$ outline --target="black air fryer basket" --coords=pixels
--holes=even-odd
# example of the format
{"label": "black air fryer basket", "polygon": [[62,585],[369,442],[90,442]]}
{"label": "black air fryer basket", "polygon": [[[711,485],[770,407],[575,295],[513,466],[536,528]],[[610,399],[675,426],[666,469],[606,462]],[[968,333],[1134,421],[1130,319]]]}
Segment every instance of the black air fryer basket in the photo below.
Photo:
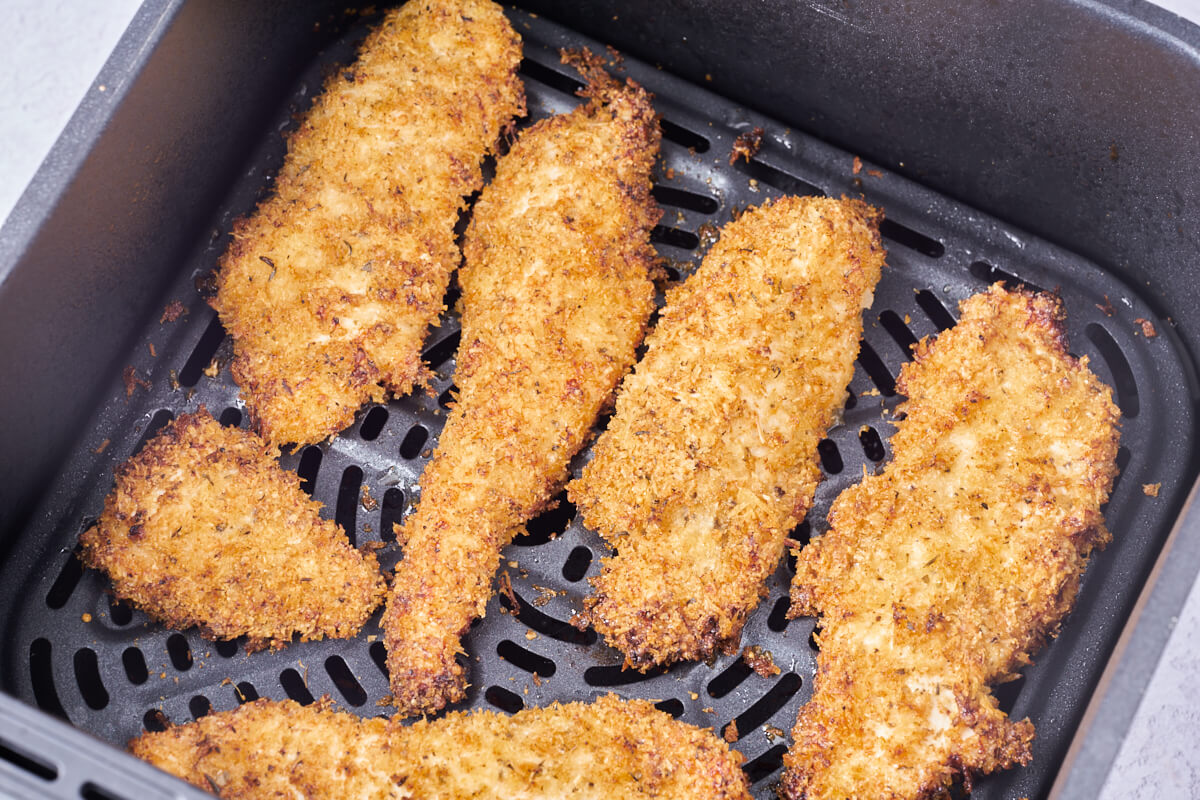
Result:
{"label": "black air fryer basket", "polygon": [[[613,67],[653,91],[665,138],[653,192],[665,213],[653,237],[673,282],[692,272],[719,227],[743,209],[784,193],[861,196],[884,209],[889,263],[871,308],[844,418],[819,448],[825,478],[809,519],[791,535],[800,542],[820,533],[836,493],[888,460],[896,377],[915,340],[954,325],[958,301],[996,281],[1059,292],[1067,308],[1070,344],[1112,388],[1122,413],[1121,473],[1105,513],[1114,542],[1091,560],[1074,613],[1021,679],[997,689],[1003,709],[1038,728],[1032,765],[978,780],[975,797],[1001,798],[1093,795],[1101,783],[1177,611],[1200,566],[1200,521],[1185,502],[1197,474],[1195,358],[1200,342],[1200,152],[1193,139],[1200,126],[1200,30],[1143,3],[923,3],[919,7],[789,0],[644,4],[611,0],[579,7],[529,1],[510,15],[524,39],[529,122],[574,107],[580,79],[557,59],[562,47],[619,48]],[[291,128],[331,70],[350,60],[377,13],[336,4],[150,1],[141,10],[105,70],[0,236],[0,532],[0,795],[113,798],[199,793],[116,750],[131,737],[263,696],[308,702],[327,693],[343,709],[371,715],[388,688],[377,615],[354,640],[305,643],[247,655],[241,642],[211,644],[190,631],[169,631],[109,596],[107,580],[78,562],[76,538],[98,515],[116,467],[173,417],[204,404],[227,425],[247,424],[228,367],[232,345],[205,299],[233,221],[269,192]],[[674,716],[721,732],[734,720],[756,796],[770,798],[797,709],[809,698],[815,664],[811,620],[786,621],[791,564],[781,564],[742,638],[771,652],[780,674],[759,676],[738,655],[642,675],[621,670],[618,653],[568,623],[606,549],[563,498],[505,552],[502,567],[513,594],[497,597],[467,639],[472,687],[462,708],[517,709],[609,693],[652,699]],[[424,357],[437,374],[431,391],[366,409],[342,436],[282,457],[354,542],[395,539],[390,528],[418,499],[418,479],[442,425],[453,381],[458,322],[450,313],[428,339]],[[730,163],[734,139],[759,127],[762,149]],[[388,567],[401,555],[392,543],[381,552]]]}

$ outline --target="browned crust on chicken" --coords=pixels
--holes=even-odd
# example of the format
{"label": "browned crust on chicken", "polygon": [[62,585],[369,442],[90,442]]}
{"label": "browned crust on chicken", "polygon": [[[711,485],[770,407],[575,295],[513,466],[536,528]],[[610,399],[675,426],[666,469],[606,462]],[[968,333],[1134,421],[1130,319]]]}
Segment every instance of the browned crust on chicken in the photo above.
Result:
{"label": "browned crust on chicken", "polygon": [[421,502],[397,534],[404,548],[383,622],[394,703],[404,715],[433,712],[464,697],[466,675],[455,659],[468,625],[485,611],[502,548],[563,487],[570,460],[591,436],[591,428],[634,359],[655,300],[650,274],[655,256],[648,237],[660,214],[651,197],[650,171],[661,139],[649,96],[637,86],[593,79],[589,92],[592,101],[570,113],[545,120],[526,131],[497,165],[496,176],[477,202],[464,244],[465,264],[461,272],[463,332],[455,378],[460,393],[421,481]]}
{"label": "browned crust on chicken", "polygon": [[355,64],[333,75],[290,141],[286,161],[275,182],[273,196],[234,226],[233,240],[221,260],[215,308],[234,341],[233,373],[257,430],[272,444],[317,442],[347,427],[361,404],[408,392],[426,378],[419,352],[428,327],[439,319],[449,278],[460,259],[453,232],[465,197],[482,186],[480,163],[515,116],[524,113],[524,92],[517,73],[522,43],[498,6],[486,0],[428,0],[408,3],[389,13],[368,37]]}
{"label": "browned crust on chicken", "polygon": [[308,706],[264,699],[161,732],[145,734],[129,744],[133,754],[195,785],[231,800],[288,797],[357,798],[579,798],[750,799],[748,784],[740,768],[741,757],[707,730],[674,720],[645,700],[624,701],[610,694],[589,703],[571,703],[524,710],[512,716],[488,711],[457,713],[404,727],[397,719],[363,719],[333,710],[327,700]]}
{"label": "browned crust on chicken", "polygon": [[568,489],[588,525],[616,547],[618,555],[605,559],[583,617],[625,654],[627,665],[642,669],[683,659],[707,659],[717,651],[736,652],[743,624],[765,591],[764,583],[779,561],[787,534],[808,512],[819,477],[817,445],[842,408],[858,350],[863,308],[869,305],[885,258],[877,230],[877,212],[860,201],[791,197],[747,211],[726,227],[694,276],[670,293],[641,363],[622,386],[613,419],[595,447],[594,458]]}
{"label": "browned crust on chicken", "polygon": [[229,711],[211,713],[195,721],[142,735],[128,743],[131,754],[225,800],[248,800],[302,797],[319,798],[385,798],[399,800],[417,796],[404,783],[405,748],[402,743],[404,730],[382,718],[362,719],[352,714],[335,712],[327,698],[306,707],[290,700],[276,701],[263,698]]}
{"label": "browned crust on chicken", "polygon": [[922,340],[897,385],[908,397],[891,443],[894,457],[884,471],[841,493],[830,511],[831,529],[800,552],[792,593],[792,616],[821,614],[820,651],[814,697],[801,710],[785,760],[784,795],[793,798],[920,798],[938,796],[953,780],[1029,762],[1034,731],[1028,719],[1015,723],[999,710],[987,684],[1008,680],[1056,630],[1073,602],[1090,551],[1110,539],[1100,512],[1116,473],[1118,413],[1109,389],[1066,349],[1062,305],[1056,296],[1006,290],[998,285],[963,302],[960,323],[934,340]]}
{"label": "browned crust on chicken", "polygon": [[383,598],[385,587],[374,555],[354,550],[337,524],[319,517],[320,505],[300,490],[298,476],[282,469],[275,460],[279,452],[249,431],[220,425],[203,409],[174,420],[117,471],[116,484],[96,525],[81,535],[83,563],[108,573],[116,596],[127,600],[173,630],[199,626],[203,635],[214,640],[250,636],[248,648],[285,645],[298,633],[302,639],[354,636]]}

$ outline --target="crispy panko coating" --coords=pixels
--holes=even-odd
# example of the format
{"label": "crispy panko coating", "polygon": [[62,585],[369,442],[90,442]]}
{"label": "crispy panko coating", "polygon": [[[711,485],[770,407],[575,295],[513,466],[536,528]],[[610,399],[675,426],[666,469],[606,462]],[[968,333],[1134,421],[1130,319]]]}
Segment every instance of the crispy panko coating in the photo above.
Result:
{"label": "crispy panko coating", "polygon": [[407,727],[395,719],[365,719],[332,710],[327,700],[308,706],[263,699],[158,733],[145,734],[129,744],[133,754],[227,800],[287,797],[400,798],[597,798],[750,799],[747,781],[740,768],[741,756],[707,730],[674,720],[645,700],[624,701],[610,694],[589,703],[568,703],[524,710],[512,716],[494,712],[454,713],[433,721],[421,720]]}
{"label": "crispy panko coating", "polygon": [[958,326],[916,346],[916,360],[903,368],[897,388],[907,396],[892,444],[894,457],[884,471],[841,493],[830,511],[831,529],[800,552],[792,592],[792,616],[821,614],[820,652],[813,699],[801,709],[785,764],[784,795],[793,798],[919,798],[937,796],[961,773],[969,789],[971,776],[1029,762],[1034,731],[1029,719],[1013,723],[999,708],[987,684],[1011,679],[1056,629],[1073,602],[1090,551],[1108,541],[1101,511],[1116,473],[1118,413],[1108,388],[1066,350],[1062,307],[1056,296],[1006,290],[998,285],[963,302]]}
{"label": "crispy panko coating", "polygon": [[464,244],[462,337],[455,380],[460,392],[421,481],[421,502],[397,533],[404,547],[383,621],[394,702],[402,714],[430,713],[465,697],[466,674],[455,658],[468,625],[484,612],[501,552],[528,519],[542,510],[567,480],[569,461],[590,438],[592,425],[611,400],[616,384],[633,363],[655,301],[651,277],[655,255],[648,236],[660,214],[651,197],[650,172],[661,138],[648,94],[635,85],[622,86],[586,65],[593,98],[572,112],[545,120],[527,130],[498,164],[496,175],[477,202]]}
{"label": "crispy panko coating", "polygon": [[595,457],[568,489],[586,524],[614,545],[619,554],[605,560],[581,619],[589,622],[639,670],[681,659],[707,659],[718,650],[736,652],[743,624],[765,591],[764,583],[780,559],[787,534],[807,514],[820,476],[817,445],[842,409],[862,330],[862,310],[869,305],[885,258],[877,230],[878,212],[859,201],[818,198],[785,198],[748,211],[726,227],[696,273],[669,295],[643,360],[623,384],[612,421],[594,449]]}
{"label": "crispy panko coating", "polygon": [[170,628],[183,629],[196,625],[211,640],[249,636],[247,649],[288,644],[296,633],[303,639],[354,636],[383,598],[386,589],[374,555],[354,550],[337,524],[319,517],[320,505],[303,493],[296,475],[282,469],[275,460],[279,452],[251,432],[221,425],[202,408],[197,413],[181,415],[117,470],[116,484],[96,525],[81,534],[82,562],[109,574],[115,596],[126,599]]}
{"label": "crispy panko coating", "polygon": [[333,76],[293,136],[272,196],[234,226],[233,239],[221,261],[214,307],[234,341],[233,373],[257,430],[272,444],[317,442],[347,427],[361,404],[408,392],[426,379],[419,353],[428,327],[439,319],[449,278],[460,259],[453,232],[466,196],[482,187],[481,162],[516,115],[524,113],[524,91],[516,72],[521,56],[521,42],[498,6],[486,0],[422,0],[392,10],[366,40],[357,62]]}

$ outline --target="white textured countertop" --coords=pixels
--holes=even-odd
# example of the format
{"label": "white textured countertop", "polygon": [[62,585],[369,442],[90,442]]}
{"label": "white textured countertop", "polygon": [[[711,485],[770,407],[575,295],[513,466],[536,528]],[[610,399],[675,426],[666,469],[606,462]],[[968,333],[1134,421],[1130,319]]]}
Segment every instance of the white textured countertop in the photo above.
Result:
{"label": "white textured countertop", "polygon": [[[91,84],[138,7],[138,0],[0,0],[4,23],[0,24],[0,219],[6,218]],[[1200,703],[1196,700],[1195,678],[1200,672],[1200,587],[1198,583],[1192,590],[1141,703],[1101,795],[1101,800],[1136,798],[1200,798]],[[1190,20],[1200,22],[1200,0],[1161,0],[1158,4]]]}

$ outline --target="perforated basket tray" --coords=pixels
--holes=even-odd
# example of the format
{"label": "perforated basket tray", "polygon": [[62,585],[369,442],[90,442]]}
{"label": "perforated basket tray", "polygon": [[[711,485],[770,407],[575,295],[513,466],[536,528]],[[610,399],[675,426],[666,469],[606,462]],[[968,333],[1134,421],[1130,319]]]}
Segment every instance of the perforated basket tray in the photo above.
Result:
{"label": "perforated basket tray", "polygon": [[[1076,606],[1062,633],[1020,680],[997,689],[1004,710],[1032,718],[1038,733],[1032,765],[976,782],[976,797],[1041,797],[1048,791],[1096,681],[1169,528],[1181,491],[1194,422],[1184,389],[1184,362],[1173,339],[1141,324],[1155,317],[1135,290],[1083,259],[920,187],[882,168],[742,108],[647,65],[629,60],[615,67],[653,91],[665,138],[653,193],[666,212],[653,238],[675,282],[691,273],[718,229],[741,209],[782,193],[862,196],[887,212],[882,231],[890,255],[866,327],[844,418],[819,448],[825,478],[808,519],[791,536],[802,542],[824,530],[826,510],[837,493],[888,460],[896,376],[914,341],[953,325],[958,301],[998,280],[1061,292],[1072,348],[1112,387],[1122,412],[1121,474],[1106,512],[1115,541],[1092,560]],[[187,312],[175,322],[154,317],[128,355],[129,373],[113,377],[111,391],[3,567],[0,579],[0,624],[6,644],[0,662],[0,688],[113,744],[261,696],[309,701],[328,693],[343,709],[370,716],[388,690],[377,614],[355,640],[297,643],[278,652],[245,653],[241,642],[210,643],[193,631],[169,631],[109,597],[106,578],[80,566],[75,540],[99,513],[115,469],[172,417],[204,404],[227,425],[246,424],[227,367],[232,346],[204,297],[232,223],[267,193],[285,152],[282,137],[334,67],[351,59],[371,20],[358,19],[308,65],[211,221],[211,235],[196,246],[162,303],[180,302]],[[502,571],[512,581],[512,598],[496,597],[466,639],[472,687],[463,708],[517,709],[558,700],[587,700],[605,692],[650,699],[680,719],[721,732],[734,720],[757,797],[770,797],[798,707],[809,697],[815,665],[811,620],[785,620],[791,564],[781,564],[742,638],[771,652],[781,674],[761,677],[736,655],[644,675],[621,670],[619,654],[568,624],[606,550],[597,536],[582,527],[564,497],[560,506],[536,519],[504,555]],[[356,542],[395,539],[390,527],[419,499],[419,477],[441,428],[453,379],[459,322],[449,313],[429,338],[424,357],[437,374],[430,395],[418,394],[362,411],[354,426],[329,442],[284,455],[282,461]],[[530,14],[510,14],[524,39],[529,122],[574,107],[580,81],[557,57],[558,47],[603,46]],[[758,155],[729,163],[734,138],[758,126],[766,132]],[[42,757],[20,742],[0,741],[0,753],[35,766]],[[393,544],[382,552],[387,567],[401,555]],[[1161,484],[1157,499],[1144,493],[1142,484]],[[94,796],[116,795],[91,780]]]}

